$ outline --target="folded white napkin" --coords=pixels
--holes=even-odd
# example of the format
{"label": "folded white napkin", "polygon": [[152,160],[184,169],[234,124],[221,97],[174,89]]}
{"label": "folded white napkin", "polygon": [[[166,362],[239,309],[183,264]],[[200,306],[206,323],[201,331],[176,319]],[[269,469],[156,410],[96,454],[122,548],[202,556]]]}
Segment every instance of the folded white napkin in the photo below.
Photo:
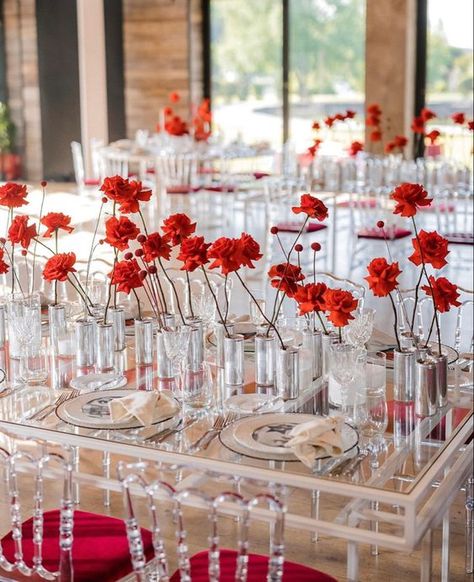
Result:
{"label": "folded white napkin", "polygon": [[135,418],[144,426],[149,426],[156,420],[158,416],[162,417],[168,414],[172,415],[176,410],[176,404],[173,399],[162,393],[151,391],[132,391],[131,394],[121,398],[114,399],[109,402],[109,408],[112,420],[115,421],[125,422]]}
{"label": "folded white napkin", "polygon": [[316,458],[328,455],[335,457],[342,455],[343,451],[343,447],[341,431],[344,421],[343,416],[334,416],[330,417],[319,417],[295,426],[290,433],[291,439],[285,445],[291,448],[296,456],[307,466],[311,468]]}

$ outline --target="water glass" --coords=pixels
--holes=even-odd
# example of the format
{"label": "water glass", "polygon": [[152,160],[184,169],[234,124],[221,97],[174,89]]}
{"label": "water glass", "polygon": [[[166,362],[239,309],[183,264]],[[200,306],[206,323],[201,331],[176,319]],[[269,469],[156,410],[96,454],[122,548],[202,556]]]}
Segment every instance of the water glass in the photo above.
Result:
{"label": "water glass", "polygon": [[208,362],[202,362],[198,367],[188,364],[183,366],[178,395],[184,404],[192,408],[203,408],[207,407],[212,403],[213,395],[213,381],[211,367]]}
{"label": "water glass", "polygon": [[342,414],[348,415],[349,392],[349,388],[356,375],[360,358],[360,351],[353,345],[345,343],[335,343],[329,345],[329,368],[330,378],[337,384],[340,391],[340,396],[339,400]]}
{"label": "water glass", "polygon": [[249,303],[249,308],[250,318],[251,322],[258,326],[265,324],[265,319],[261,313],[265,314],[266,305],[265,292],[261,290],[257,289],[258,290],[252,289],[251,292],[256,301],[250,298]]}
{"label": "water glass", "polygon": [[382,352],[368,352],[366,357],[365,368],[366,400],[366,412],[365,417],[360,426],[362,434],[369,436],[379,435],[384,433],[387,427],[388,421],[388,416],[386,396],[386,354]]}
{"label": "water glass", "polygon": [[166,327],[162,329],[164,343],[166,354],[172,362],[174,375],[178,375],[184,361],[188,353],[191,333],[191,327],[187,325],[178,325],[173,327]]}
{"label": "water glass", "polygon": [[10,357],[18,357],[25,353],[27,348],[30,349],[34,347],[39,348],[41,343],[41,305],[39,293],[36,292],[29,295],[21,293],[15,293],[9,296],[7,305],[9,322],[9,335]]}
{"label": "water glass", "polygon": [[49,376],[49,353],[47,349],[41,347],[32,350],[28,350],[21,359],[20,374],[21,380],[26,383],[32,385],[46,384]]}
{"label": "water glass", "polygon": [[375,309],[369,308],[363,308],[349,323],[344,329],[344,337],[345,341],[361,349],[363,349],[369,340],[373,332],[375,313]]}

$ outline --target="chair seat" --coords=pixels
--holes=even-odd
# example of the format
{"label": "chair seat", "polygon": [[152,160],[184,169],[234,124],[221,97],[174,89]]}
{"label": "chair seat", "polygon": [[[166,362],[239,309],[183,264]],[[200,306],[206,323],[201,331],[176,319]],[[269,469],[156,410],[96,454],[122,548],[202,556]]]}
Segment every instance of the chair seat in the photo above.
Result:
{"label": "chair seat", "polygon": [[234,185],[229,184],[229,185],[222,184],[220,185],[215,185],[203,186],[202,189],[206,191],[219,193],[223,193],[227,192],[232,193],[236,191],[237,187]]}
{"label": "chair seat", "polygon": [[368,198],[367,199],[357,200],[348,200],[338,203],[337,206],[343,208],[358,208],[375,209],[377,206],[377,200]]}
{"label": "chair seat", "polygon": [[[283,582],[335,582],[334,578],[324,573],[318,571],[306,566],[291,562],[285,561],[283,572]],[[268,557],[256,554],[249,554],[248,582],[267,582]],[[220,551],[220,582],[233,582],[235,578],[237,552],[233,550],[224,549]],[[208,573],[208,552],[204,551],[198,553],[191,557],[190,561],[191,567],[191,576],[192,582],[206,582],[209,580]],[[180,575],[178,570],[170,577],[170,582],[180,582]]]}
{"label": "chair seat", "polygon": [[[284,222],[276,224],[276,226],[280,232],[293,232],[297,233],[301,229],[302,223],[300,222]],[[318,223],[313,223],[311,222],[307,224],[304,232],[315,232],[326,229],[327,227],[326,225]]]}
{"label": "chair seat", "polygon": [[85,179],[84,181],[84,185],[87,186],[99,186],[101,183],[102,182],[98,179]]}
{"label": "chair seat", "polygon": [[445,235],[445,237],[449,243],[454,244],[474,245],[474,237],[472,233],[468,232],[460,232],[456,233],[452,233]]}
{"label": "chair seat", "polygon": [[[384,240],[384,234],[382,230],[378,228],[368,228],[362,229],[357,233],[358,238],[375,239],[380,240]],[[385,232],[388,240],[396,240],[400,239],[405,238],[412,235],[412,232],[409,230],[401,228],[396,228]]]}
{"label": "chair seat", "polygon": [[201,188],[196,187],[192,187],[188,185],[174,185],[176,186],[171,186],[167,187],[167,193],[170,194],[188,194],[196,192]]}
{"label": "chair seat", "polygon": [[[129,550],[124,523],[119,519],[76,510],[74,514],[73,546],[72,551],[75,582],[114,582],[132,572]],[[60,515],[59,510],[44,512],[43,564],[49,571],[57,571],[59,562],[59,529]],[[23,523],[23,537],[22,541],[24,558],[27,564],[31,566],[34,552],[32,538],[32,518]],[[14,562],[14,544],[11,531],[2,540],[2,544],[4,555],[10,562]],[[147,558],[152,558],[152,542],[151,533],[146,530],[141,530]]]}

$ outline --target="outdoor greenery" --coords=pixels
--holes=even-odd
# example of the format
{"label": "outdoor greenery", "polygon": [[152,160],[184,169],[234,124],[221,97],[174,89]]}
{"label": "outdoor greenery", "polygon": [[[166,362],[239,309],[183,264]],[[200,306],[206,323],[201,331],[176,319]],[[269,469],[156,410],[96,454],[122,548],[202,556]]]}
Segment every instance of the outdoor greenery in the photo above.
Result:
{"label": "outdoor greenery", "polygon": [[0,152],[5,153],[12,153],[14,149],[15,145],[15,127],[11,119],[10,112],[8,106],[4,103],[0,101]]}

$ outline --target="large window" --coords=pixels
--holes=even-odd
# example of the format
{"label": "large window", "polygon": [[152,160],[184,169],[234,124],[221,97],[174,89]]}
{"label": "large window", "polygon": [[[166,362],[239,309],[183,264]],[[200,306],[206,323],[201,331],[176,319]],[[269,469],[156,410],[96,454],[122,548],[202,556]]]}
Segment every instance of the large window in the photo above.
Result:
{"label": "large window", "polygon": [[430,123],[430,127],[440,130],[443,137],[443,145],[447,156],[466,161],[470,160],[470,151],[472,147],[472,133],[470,136],[466,124],[454,124],[452,115],[459,112],[464,113],[466,120],[472,119],[473,63],[473,0],[427,0],[428,5],[426,105],[437,114],[437,118]]}
{"label": "large window", "polygon": [[[365,0],[210,0],[211,89],[215,126],[227,142],[242,137],[248,142],[268,141],[273,148],[279,148],[284,138],[289,137],[298,150],[303,150],[310,145],[312,136],[311,122],[350,109],[363,114],[365,59]],[[348,140],[359,138],[363,130],[362,120],[343,124],[336,124],[324,141],[344,141],[347,147]]]}

